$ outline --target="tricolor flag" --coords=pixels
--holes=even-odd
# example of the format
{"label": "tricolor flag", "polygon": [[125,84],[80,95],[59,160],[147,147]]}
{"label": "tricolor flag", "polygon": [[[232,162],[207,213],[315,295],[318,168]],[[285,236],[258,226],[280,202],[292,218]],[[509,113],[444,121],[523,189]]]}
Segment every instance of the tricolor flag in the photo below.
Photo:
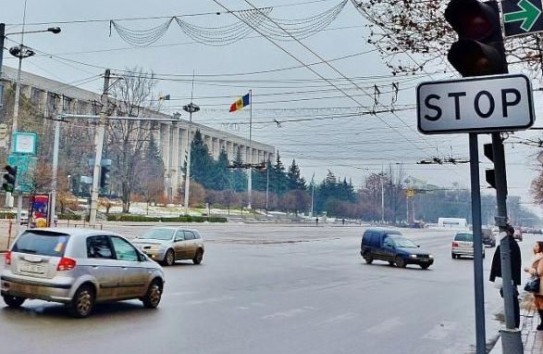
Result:
{"label": "tricolor flag", "polygon": [[232,112],[240,110],[245,107],[251,104],[251,100],[250,93],[247,93],[247,94],[240,98],[230,106],[230,108],[229,112]]}

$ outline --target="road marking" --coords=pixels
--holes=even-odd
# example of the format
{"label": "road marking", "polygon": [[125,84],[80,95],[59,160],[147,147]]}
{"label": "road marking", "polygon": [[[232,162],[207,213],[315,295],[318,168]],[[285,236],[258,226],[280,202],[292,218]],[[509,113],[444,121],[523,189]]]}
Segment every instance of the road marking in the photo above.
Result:
{"label": "road marking", "polygon": [[396,317],[389,319],[382,322],[376,326],[368,328],[366,332],[374,334],[377,334],[386,332],[390,331],[395,328],[402,325],[402,324],[401,320],[397,317]]}
{"label": "road marking", "polygon": [[303,306],[305,307],[293,309],[281,312],[274,313],[269,315],[262,316],[262,319],[266,320],[270,319],[283,318],[290,318],[310,311],[314,311],[316,309],[313,307],[307,306]]}
{"label": "road marking", "polygon": [[343,322],[348,321],[355,318],[359,316],[359,314],[351,312],[341,314],[327,319],[317,323],[317,325],[320,325],[335,324],[339,322]]}

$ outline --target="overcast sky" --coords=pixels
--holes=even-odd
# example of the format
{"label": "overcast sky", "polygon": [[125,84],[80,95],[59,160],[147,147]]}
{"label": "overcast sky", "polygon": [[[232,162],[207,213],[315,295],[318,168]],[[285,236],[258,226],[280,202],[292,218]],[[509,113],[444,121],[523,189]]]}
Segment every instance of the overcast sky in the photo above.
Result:
{"label": "overcast sky", "polygon": [[[102,89],[104,69],[109,68],[115,74],[136,67],[157,74],[156,96],[169,94],[171,99],[162,103],[164,113],[183,112],[181,107],[190,101],[192,80],[194,73],[194,102],[203,109],[193,116],[194,121],[246,137],[249,131],[249,109],[234,113],[228,113],[229,105],[252,89],[252,139],[275,146],[287,167],[295,159],[308,182],[314,173],[316,181],[321,181],[329,169],[338,177],[351,179],[355,186],[361,186],[366,175],[387,169],[390,164],[402,167],[407,175],[444,187],[458,183],[465,188],[470,187],[469,164],[421,165],[417,162],[435,157],[469,159],[468,134],[423,135],[417,131],[416,87],[419,82],[455,78],[457,73],[438,74],[443,68],[428,68],[428,75],[408,76],[393,76],[373,47],[367,43],[366,20],[348,0],[342,8],[342,0],[197,0],[189,1],[167,0],[147,1],[139,0],[91,1],[55,0],[27,0],[25,31],[41,30],[51,26],[61,26],[61,34],[31,33],[24,36],[23,42],[39,54],[23,61],[23,70],[97,92]],[[528,193],[531,180],[536,176],[540,167],[535,158],[539,148],[524,144],[528,139],[537,140],[538,131],[515,132],[505,144],[510,195],[520,195],[524,204],[533,202]],[[1,21],[6,23],[6,49],[21,42],[21,36],[9,33],[22,31],[25,0],[0,0]],[[4,65],[17,68],[17,60],[4,50]],[[245,28],[239,17],[259,25],[260,33]],[[484,169],[489,167],[481,150],[481,183],[485,192]],[[297,36],[295,40],[273,26],[279,23]],[[534,93],[536,112],[541,109],[541,91]],[[480,144],[490,142],[489,135],[479,135]],[[234,15],[226,11],[250,10]],[[149,43],[148,38],[153,35],[156,42]],[[265,9],[256,12],[252,6]],[[382,113],[368,114],[374,110]]]}

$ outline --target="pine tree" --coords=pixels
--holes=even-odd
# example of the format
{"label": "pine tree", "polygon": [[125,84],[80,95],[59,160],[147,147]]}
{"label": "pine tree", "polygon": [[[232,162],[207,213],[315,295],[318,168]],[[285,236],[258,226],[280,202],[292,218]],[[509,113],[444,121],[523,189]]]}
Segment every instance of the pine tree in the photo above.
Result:
{"label": "pine tree", "polygon": [[201,133],[198,128],[191,143],[191,178],[205,188],[211,189],[213,186],[213,159],[210,154],[207,146],[204,142]]}
{"label": "pine tree", "polygon": [[[247,190],[247,177],[246,170],[237,168],[233,170],[232,183],[232,189],[237,192],[243,192]],[[234,161],[233,160],[234,164],[243,164],[243,160],[242,158],[241,151],[238,147]]]}
{"label": "pine tree", "polygon": [[213,163],[213,189],[218,190],[225,190],[230,188],[232,181],[232,172],[228,168],[229,161],[228,160],[228,156],[226,150],[222,148],[217,161]]}
{"label": "pine tree", "polygon": [[306,190],[306,185],[305,181],[300,175],[300,170],[296,163],[294,159],[293,160],[291,166],[290,166],[286,177],[287,179],[288,189],[289,191],[298,190]]}

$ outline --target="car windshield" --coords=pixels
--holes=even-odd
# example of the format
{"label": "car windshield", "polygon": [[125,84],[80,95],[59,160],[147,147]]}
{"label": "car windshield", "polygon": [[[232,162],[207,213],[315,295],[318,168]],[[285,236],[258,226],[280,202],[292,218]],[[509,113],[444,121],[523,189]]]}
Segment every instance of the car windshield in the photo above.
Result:
{"label": "car windshield", "polygon": [[162,228],[158,228],[156,229],[152,229],[143,234],[144,235],[140,238],[148,239],[167,240],[173,239],[172,238],[174,231],[173,229]]}
{"label": "car windshield", "polygon": [[417,245],[412,241],[408,239],[404,238],[394,238],[394,241],[397,247],[404,248],[417,248]]}
{"label": "car windshield", "polygon": [[459,233],[455,235],[455,241],[462,241],[469,242],[473,242],[473,235],[470,233]]}
{"label": "car windshield", "polygon": [[59,233],[42,232],[34,231],[27,231],[23,234],[22,234],[13,247],[11,251],[16,252],[40,255],[61,257],[64,253],[65,247],[70,235]]}

